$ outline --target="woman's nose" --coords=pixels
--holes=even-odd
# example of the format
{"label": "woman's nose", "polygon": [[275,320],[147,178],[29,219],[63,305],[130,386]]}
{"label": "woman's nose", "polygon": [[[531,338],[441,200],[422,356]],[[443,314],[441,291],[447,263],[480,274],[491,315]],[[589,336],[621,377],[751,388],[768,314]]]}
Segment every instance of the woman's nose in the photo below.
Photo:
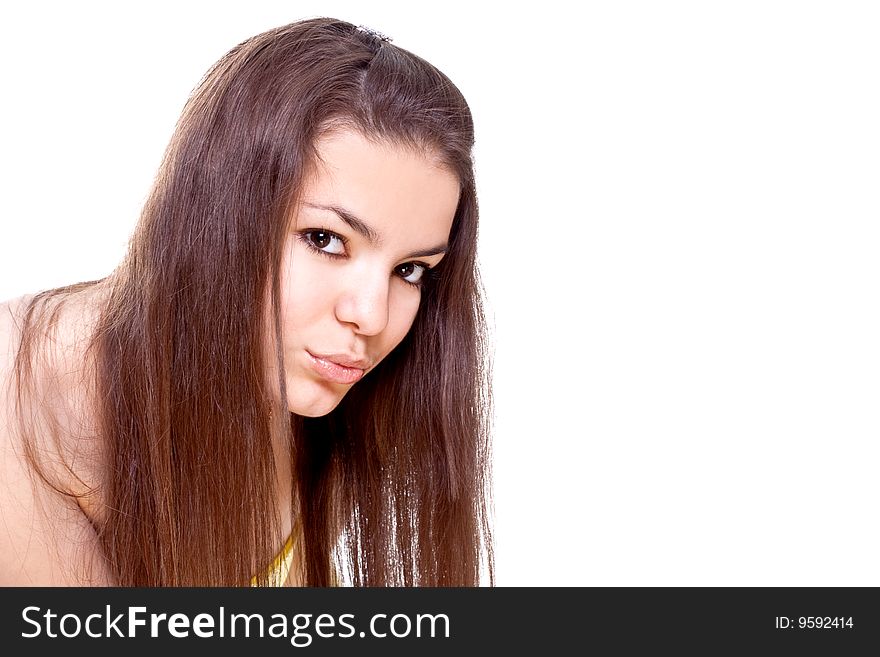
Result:
{"label": "woman's nose", "polygon": [[336,317],[340,322],[353,325],[358,333],[364,335],[375,335],[381,332],[387,326],[389,317],[389,292],[390,278],[384,270],[382,273],[360,272],[353,275],[337,300],[335,311]]}

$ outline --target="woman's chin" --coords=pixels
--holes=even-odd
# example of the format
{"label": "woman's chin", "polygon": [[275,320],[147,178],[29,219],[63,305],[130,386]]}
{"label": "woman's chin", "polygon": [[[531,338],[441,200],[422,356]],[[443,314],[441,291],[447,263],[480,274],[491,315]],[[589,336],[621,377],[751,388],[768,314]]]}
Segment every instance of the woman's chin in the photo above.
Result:
{"label": "woman's chin", "polygon": [[294,383],[288,382],[288,410],[294,414],[306,417],[320,417],[331,413],[339,404],[347,391],[331,390],[321,385],[313,383]]}

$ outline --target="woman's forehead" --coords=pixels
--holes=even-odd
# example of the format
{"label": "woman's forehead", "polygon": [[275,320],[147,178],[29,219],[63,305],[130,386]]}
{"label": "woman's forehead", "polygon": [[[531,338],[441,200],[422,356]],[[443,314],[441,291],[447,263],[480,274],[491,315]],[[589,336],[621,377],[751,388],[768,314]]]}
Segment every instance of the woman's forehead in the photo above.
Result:
{"label": "woman's forehead", "polygon": [[459,199],[460,187],[457,177],[446,168],[437,165],[437,159],[415,149],[390,142],[367,139],[356,130],[332,132],[316,144],[320,158],[305,181],[301,200],[304,205],[339,207],[359,218],[381,235],[383,227],[399,230],[404,226],[417,229],[428,237],[448,236]]}

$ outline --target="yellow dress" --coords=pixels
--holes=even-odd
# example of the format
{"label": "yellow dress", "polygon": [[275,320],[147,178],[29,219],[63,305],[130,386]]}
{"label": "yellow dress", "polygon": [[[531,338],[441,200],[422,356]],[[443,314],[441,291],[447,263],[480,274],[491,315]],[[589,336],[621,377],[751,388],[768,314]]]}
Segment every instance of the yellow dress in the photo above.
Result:
{"label": "yellow dress", "polygon": [[[289,574],[291,568],[293,557],[294,536],[292,531],[283,547],[267,570],[269,582],[269,586],[276,587],[284,586]],[[253,576],[250,586],[257,586],[257,577]]]}

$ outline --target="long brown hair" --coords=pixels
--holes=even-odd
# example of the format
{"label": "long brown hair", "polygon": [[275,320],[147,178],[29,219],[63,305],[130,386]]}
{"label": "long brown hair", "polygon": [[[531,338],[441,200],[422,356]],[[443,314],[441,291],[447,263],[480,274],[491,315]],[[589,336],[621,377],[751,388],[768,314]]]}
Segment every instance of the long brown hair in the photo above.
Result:
{"label": "long brown hair", "polygon": [[[100,490],[104,513],[96,529],[111,574],[118,585],[243,585],[263,571],[282,542],[276,453],[292,462],[291,521],[300,528],[298,546],[307,585],[326,585],[338,581],[361,585],[471,585],[494,580],[490,511],[489,374],[476,254],[478,212],[471,155],[474,134],[470,110],[458,89],[434,66],[372,32],[338,20],[322,18],[298,22],[257,35],[231,50],[208,72],[185,107],[123,262],[103,283],[109,291],[88,345],[95,362],[95,416],[104,454]],[[405,340],[325,417],[307,419],[287,412],[279,305],[282,247],[306,172],[316,158],[315,143],[325,131],[341,126],[435,155],[460,179],[461,192],[446,255],[424,293],[414,325]],[[29,380],[39,331],[36,306],[88,287],[91,283],[43,292],[31,302],[16,365],[20,395]],[[28,459],[46,481],[54,482],[32,447]]]}

